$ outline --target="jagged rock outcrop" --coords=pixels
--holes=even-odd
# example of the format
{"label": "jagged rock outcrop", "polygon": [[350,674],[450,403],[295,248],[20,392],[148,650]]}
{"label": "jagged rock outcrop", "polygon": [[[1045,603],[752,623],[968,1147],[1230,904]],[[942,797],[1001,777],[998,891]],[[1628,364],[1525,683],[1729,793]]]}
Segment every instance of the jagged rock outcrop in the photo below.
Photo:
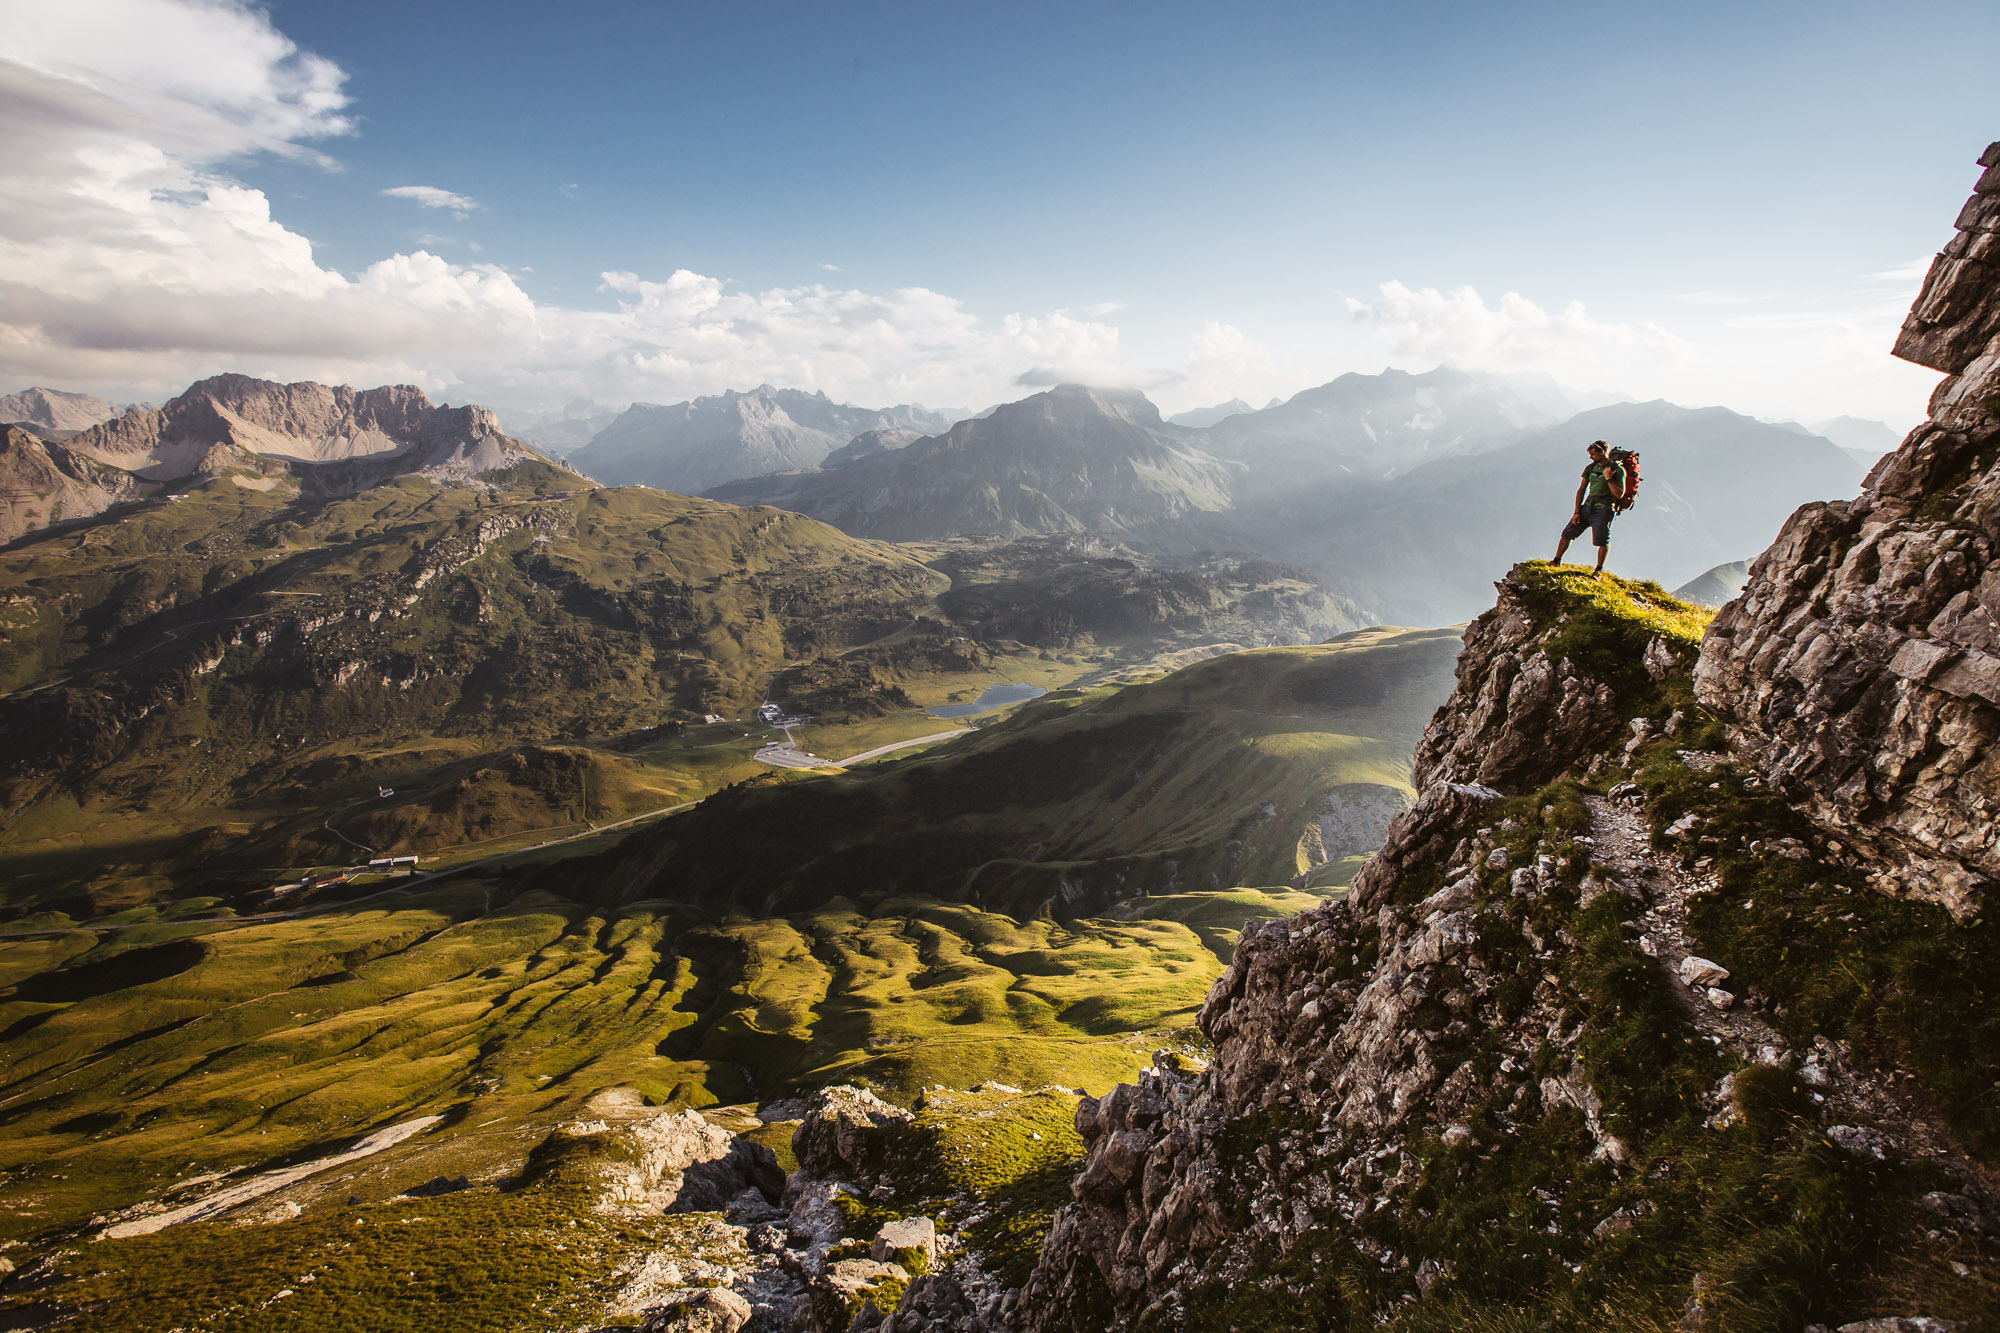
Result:
{"label": "jagged rock outcrop", "polygon": [[[1988,1212],[1983,1097],[1997,1058],[1981,1036],[1991,1005],[1967,994],[1990,966],[1976,931],[1941,932],[1935,906],[1873,898],[1869,884],[1973,913],[1995,861],[1996,704],[2000,704],[2000,493],[2000,144],[1934,270],[1898,350],[1953,373],[1933,398],[1931,420],[1876,469],[1858,500],[1802,508],[1708,632],[1692,671],[1685,651],[1699,615],[1637,586],[1518,567],[1466,636],[1457,689],[1416,749],[1417,800],[1341,903],[1248,929],[1198,1017],[1216,1055],[1195,1077],[1168,1061],[1076,1112],[1088,1153],[1030,1282],[1004,1309],[1031,1330],[1485,1326],[1489,1311],[1555,1328],[1918,1327],[1993,1310],[1981,1278],[1992,1241],[1965,1219]],[[1816,1222],[1797,1185],[1874,1180]],[[1963,1246],[1944,1277],[1923,1276],[1890,1235],[1913,1247]],[[1771,1261],[1798,1241],[1824,1248],[1785,1275]],[[1728,754],[1693,702],[1695,684],[1736,748]],[[1834,1242],[1841,1221],[1866,1215],[1885,1230]],[[1969,1030],[1939,1045],[1939,1021]],[[1954,1187],[1915,1197],[1938,1176]]]}
{"label": "jagged rock outcrop", "polygon": [[1457,667],[1457,687],[1419,743],[1414,758],[1413,782],[1420,794],[1439,781],[1494,786],[1533,786],[1558,774],[1599,743],[1618,718],[1610,688],[1541,651],[1539,642],[1553,626],[1532,602],[1516,571],[1502,587],[1499,601],[1469,626]]}
{"label": "jagged rock outcrop", "polygon": [[847,1085],[835,1085],[815,1091],[793,1136],[792,1148],[802,1170],[809,1175],[822,1177],[859,1176],[880,1169],[881,1139],[874,1131],[911,1121],[911,1112],[886,1102],[870,1091]]}
{"label": "jagged rock outcrop", "polygon": [[1978,912],[1986,888],[2000,871],[2000,822],[1994,818],[2000,782],[2000,669],[2000,442],[2000,143],[1979,159],[1985,170],[1957,223],[1958,233],[1937,258],[1895,348],[1900,357],[1950,373],[1931,398],[1930,418],[1874,469],[1858,499],[1802,507],[1753,566],[1741,596],[1718,614],[1704,643],[1696,679],[1701,701],[1726,719],[1733,741],[1775,788],[1850,841],[1879,851],[1885,864],[1880,883],[1887,891],[1942,903],[1963,918]]}
{"label": "jagged rock outcrop", "polygon": [[348,465],[355,477],[334,480],[372,484],[386,474],[380,465],[391,464],[394,472],[421,472],[458,479],[507,467],[534,456],[525,446],[505,436],[492,412],[477,406],[446,407],[432,404],[422,390],[406,385],[363,390],[312,383],[277,384],[233,373],[202,380],[158,410],[135,409],[72,438],[70,448],[96,461],[158,482],[215,472],[230,464],[255,467],[259,458],[312,465]]}
{"label": "jagged rock outcrop", "polygon": [[777,1201],[785,1189],[785,1176],[770,1148],[716,1126],[694,1111],[688,1109],[615,1128],[603,1122],[586,1122],[567,1127],[564,1132],[573,1139],[618,1138],[622,1144],[600,1167],[602,1193],[609,1206],[667,1212],[724,1211],[748,1191],[762,1196],[768,1205]]}
{"label": "jagged rock outcrop", "polygon": [[[1620,721],[1611,688],[1544,650],[1559,620],[1538,606],[1517,574],[1501,585],[1498,606],[1468,629],[1454,698],[1438,712],[1417,750],[1418,801],[1390,824],[1385,846],[1356,879],[1350,898],[1287,920],[1249,924],[1198,1017],[1217,1054],[1195,1078],[1164,1057],[1139,1082],[1080,1103],[1076,1123],[1090,1153],[1016,1308],[1025,1326],[1040,1333],[1101,1328],[1204,1326],[1186,1304],[1193,1289],[1227,1287],[1264,1262],[1265,1252],[1340,1233],[1365,1247],[1373,1243],[1350,1226],[1386,1200],[1382,1182],[1426,1123],[1446,1123],[1502,1090],[1540,1106],[1541,1092],[1530,1070],[1538,1037],[1556,1020],[1555,987],[1534,985],[1523,1009],[1509,1014],[1492,1000],[1505,978],[1480,961],[1475,945],[1502,927],[1474,896],[1513,883],[1506,853],[1482,830],[1502,792],[1464,779],[1485,778],[1520,792],[1596,755]],[[1462,1060],[1464,1037],[1482,1029],[1498,1041],[1499,1070]],[[1525,891],[1539,895],[1554,866],[1528,870]]]}

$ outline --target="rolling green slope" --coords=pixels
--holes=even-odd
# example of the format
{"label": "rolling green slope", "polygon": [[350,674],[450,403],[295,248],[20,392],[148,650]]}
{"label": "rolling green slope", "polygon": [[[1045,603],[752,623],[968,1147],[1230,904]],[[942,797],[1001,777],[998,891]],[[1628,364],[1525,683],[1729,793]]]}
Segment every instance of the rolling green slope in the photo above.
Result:
{"label": "rolling green slope", "polygon": [[[1154,1047],[1184,1031],[1223,964],[1201,935],[1172,917],[1213,913],[1213,894],[1163,901],[1147,921],[1023,922],[926,899],[897,899],[865,917],[843,902],[785,919],[704,919],[678,903],[644,902],[606,910],[540,890],[466,879],[379,909],[237,925],[156,920],[127,930],[0,942],[0,1239],[25,1237],[148,1197],[199,1174],[323,1153],[326,1143],[429,1113],[448,1117],[417,1160],[390,1152],[363,1191],[386,1195],[436,1175],[517,1169],[528,1145],[609,1089],[627,1088],[657,1105],[749,1100],[838,1080],[866,1082],[905,1098],[932,1081],[1081,1085],[1100,1092],[1147,1062]],[[1312,894],[1236,893],[1223,909],[1235,924],[1314,906]]]}
{"label": "rolling green slope", "polygon": [[720,791],[687,816],[635,837],[601,865],[610,893],[668,897],[767,916],[793,912],[843,896],[866,906],[908,892],[966,901],[1018,916],[1087,914],[1134,895],[1289,882],[1313,869],[1334,788],[1407,792],[1409,754],[1436,704],[1449,692],[1457,633],[1378,629],[1352,633],[1325,645],[1239,653],[1202,662],[1147,684],[1054,694],[939,752],[796,785],[744,784]]}
{"label": "rolling green slope", "polygon": [[[493,484],[442,486],[411,476],[332,502],[299,499],[287,479],[235,474],[87,527],[42,534],[0,552],[0,751],[0,856],[15,904],[38,884],[72,896],[94,876],[129,879],[210,863],[280,867],[352,851],[321,828],[329,813],[438,776],[471,784],[482,769],[504,775],[520,748],[649,735],[705,713],[743,710],[786,662],[869,640],[909,621],[943,582],[910,556],[798,517],[644,490],[603,490],[537,461],[497,474]],[[685,799],[711,786],[678,762],[571,758],[565,764],[601,769],[596,812],[576,799],[587,780],[525,785],[466,820],[436,804],[401,821],[444,842],[627,811],[658,794]],[[123,905],[117,893],[86,895],[79,912]]]}

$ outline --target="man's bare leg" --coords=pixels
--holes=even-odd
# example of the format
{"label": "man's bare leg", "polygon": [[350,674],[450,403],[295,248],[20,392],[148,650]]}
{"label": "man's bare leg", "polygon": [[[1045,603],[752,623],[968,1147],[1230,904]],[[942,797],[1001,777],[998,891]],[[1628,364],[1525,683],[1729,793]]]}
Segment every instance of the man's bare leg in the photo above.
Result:
{"label": "man's bare leg", "polygon": [[1608,552],[1608,545],[1596,547],[1596,565],[1595,572],[1601,575]]}
{"label": "man's bare leg", "polygon": [[1570,546],[1570,540],[1566,538],[1561,538],[1554,557],[1551,563],[1557,565],[1562,564],[1563,558]]}

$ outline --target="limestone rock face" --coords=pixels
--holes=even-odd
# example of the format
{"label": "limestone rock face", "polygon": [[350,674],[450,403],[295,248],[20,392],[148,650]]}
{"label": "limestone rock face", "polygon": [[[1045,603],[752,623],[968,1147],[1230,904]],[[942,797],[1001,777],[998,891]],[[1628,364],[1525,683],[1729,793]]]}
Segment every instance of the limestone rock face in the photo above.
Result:
{"label": "limestone rock face", "polygon": [[1420,794],[1439,781],[1488,786],[1535,786],[1557,775],[1587,753],[1594,753],[1607,731],[1619,723],[1610,689],[1541,652],[1540,645],[1554,626],[1539,622],[1524,595],[1517,570],[1499,584],[1497,605],[1469,625],[1457,668],[1457,688],[1429,726],[1414,755],[1414,784]]}
{"label": "limestone rock face", "polygon": [[706,1288],[678,1296],[649,1313],[641,1327],[643,1333],[738,1333],[751,1318],[753,1311],[748,1301],[727,1288]]}
{"label": "limestone rock face", "polygon": [[1963,917],[1978,910],[1984,888],[2000,870],[2000,748],[2000,566],[2000,327],[2000,143],[1979,159],[1986,168],[1958,221],[1958,233],[1937,257],[1896,347],[1898,356],[1951,373],[1932,396],[1930,418],[1877,466],[1856,500],[1801,507],[1752,569],[1742,595],[1719,613],[1704,642],[1696,680],[1702,702],[1725,719],[1734,745],[1762,770],[1774,790],[1890,865],[1878,883],[1887,891],[1942,903]]}
{"label": "limestone rock face", "polygon": [[631,1162],[613,1168],[607,1180],[607,1197],[615,1202],[646,1209],[657,1208],[675,1212],[721,1211],[746,1190],[752,1190],[775,1202],[786,1188],[784,1175],[772,1150],[715,1126],[693,1110],[661,1115],[618,1131],[629,1137],[634,1150]]}
{"label": "limestone rock face", "polygon": [[[1609,688],[1542,650],[1553,626],[1538,623],[1511,575],[1494,610],[1468,629],[1454,699],[1438,712],[1416,755],[1419,800],[1390,823],[1385,845],[1358,876],[1348,899],[1291,918],[1245,925],[1229,967],[1211,990],[1197,1021],[1216,1049],[1209,1067],[1194,1077],[1162,1058],[1135,1083],[1080,1102],[1075,1121],[1088,1155],[1017,1306],[1035,1333],[1175,1324],[1180,1293],[1204,1282],[1231,1282],[1258,1245],[1286,1248],[1368,1211],[1373,1164],[1401,1151],[1422,1124],[1461,1121],[1495,1086],[1447,1054],[1449,1037],[1416,1018],[1418,1008],[1451,992],[1452,978],[1481,968],[1470,955],[1483,924],[1468,908],[1477,889],[1495,893],[1525,877],[1532,893],[1538,878],[1474,832],[1503,792],[1519,793],[1600,752],[1624,732]],[[1528,1051],[1545,1038],[1554,1010],[1553,987],[1511,1028],[1465,993],[1452,1000],[1467,1026],[1500,1030],[1513,1054],[1502,1077],[1531,1097]],[[1403,884],[1442,868],[1443,887],[1413,906],[1398,906]],[[1301,1193],[1300,1182],[1331,1164],[1333,1180]]]}
{"label": "limestone rock face", "polygon": [[113,504],[230,472],[249,473],[261,489],[273,483],[255,478],[290,478],[309,496],[354,493],[404,474],[420,474],[435,482],[465,482],[537,457],[527,446],[506,436],[487,408],[436,406],[413,385],[362,390],[311,383],[278,384],[232,373],[201,381],[159,409],[134,407],[114,419],[97,421],[58,445],[21,428],[5,428],[0,443],[0,542],[67,520],[101,514]]}
{"label": "limestone rock face", "polygon": [[136,409],[72,438],[70,448],[96,461],[156,481],[174,480],[261,458],[315,465],[395,462],[394,471],[467,476],[504,467],[531,456],[527,448],[503,435],[494,414],[477,406],[450,408],[433,405],[420,389],[405,385],[363,390],[312,383],[281,384],[230,373],[199,382],[158,410]]}
{"label": "limestone rock face", "polygon": [[117,415],[111,404],[91,394],[75,393],[37,387],[0,397],[0,423],[28,423],[56,431],[76,431],[88,429]]}
{"label": "limestone rock face", "polygon": [[872,1172],[880,1165],[870,1157],[881,1145],[870,1136],[870,1131],[912,1120],[911,1113],[884,1101],[866,1090],[846,1085],[837,1085],[817,1091],[808,1102],[805,1114],[793,1137],[793,1150],[803,1171],[813,1176],[850,1178]]}

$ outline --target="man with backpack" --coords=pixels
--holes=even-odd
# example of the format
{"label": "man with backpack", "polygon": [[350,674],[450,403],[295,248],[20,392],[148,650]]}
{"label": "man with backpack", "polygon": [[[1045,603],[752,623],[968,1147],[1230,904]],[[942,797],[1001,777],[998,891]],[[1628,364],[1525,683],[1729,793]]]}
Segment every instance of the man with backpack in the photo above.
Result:
{"label": "man with backpack", "polygon": [[1609,450],[1605,440],[1596,440],[1588,446],[1589,462],[1583,470],[1570,521],[1562,531],[1553,563],[1561,564],[1571,542],[1589,528],[1597,550],[1596,571],[1601,573],[1607,556],[1609,527],[1616,514],[1630,508],[1637,488],[1637,455],[1624,450]]}

